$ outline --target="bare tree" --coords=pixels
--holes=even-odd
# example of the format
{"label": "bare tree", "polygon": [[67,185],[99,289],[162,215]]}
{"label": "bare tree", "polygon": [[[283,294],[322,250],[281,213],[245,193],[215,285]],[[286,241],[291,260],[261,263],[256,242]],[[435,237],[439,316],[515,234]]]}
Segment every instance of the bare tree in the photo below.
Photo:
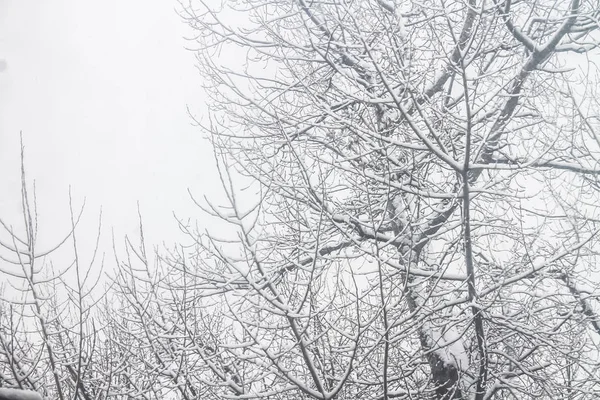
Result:
{"label": "bare tree", "polygon": [[547,1],[410,0],[330,1],[232,1],[218,5],[200,0],[183,5],[183,16],[196,32],[198,62],[211,98],[212,112],[209,123],[199,123],[212,140],[228,205],[198,204],[234,228],[238,240],[225,240],[183,223],[194,245],[164,260],[173,268],[167,290],[186,294],[186,304],[205,304],[221,317],[222,324],[204,327],[215,340],[214,348],[221,364],[202,379],[220,389],[220,398],[411,399],[595,399],[600,393],[598,376],[597,257],[598,234],[599,116],[596,98],[599,3],[595,0]]}
{"label": "bare tree", "polygon": [[[0,399],[37,399],[40,393],[55,399],[98,399],[86,382],[90,376],[90,364],[94,362],[97,340],[97,333],[93,318],[93,308],[95,304],[92,294],[102,270],[102,262],[97,259],[98,241],[101,234],[98,230],[95,248],[87,263],[82,259],[77,240],[77,227],[84,207],[77,214],[70,202],[71,230],[49,248],[41,249],[38,243],[38,219],[35,189],[26,179],[24,160],[24,148],[21,143],[21,208],[22,224],[15,226],[0,217],[0,275],[3,283],[0,300]],[[54,264],[51,259],[52,254],[65,248],[68,255],[62,254],[60,264]]]}

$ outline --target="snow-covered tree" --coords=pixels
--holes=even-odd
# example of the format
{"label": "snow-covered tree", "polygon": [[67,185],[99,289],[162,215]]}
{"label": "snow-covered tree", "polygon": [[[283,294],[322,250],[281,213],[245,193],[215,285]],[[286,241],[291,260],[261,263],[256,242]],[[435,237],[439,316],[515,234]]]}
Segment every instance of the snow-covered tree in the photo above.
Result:
{"label": "snow-covered tree", "polygon": [[[96,365],[101,363],[96,360],[98,332],[93,317],[95,302],[91,294],[102,272],[102,261],[97,255],[99,232],[92,253],[83,257],[77,241],[79,232],[77,228],[83,211],[83,206],[77,213],[70,198],[70,221],[71,229],[53,241],[51,245],[45,247],[39,246],[39,219],[34,185],[26,179],[24,160],[24,147],[21,143],[21,224],[15,224],[14,218],[0,217],[0,400],[41,399],[40,395],[53,399],[99,399]],[[66,250],[60,255],[61,264],[52,263],[52,255],[61,250]]]}
{"label": "snow-covered tree", "polygon": [[200,0],[185,5],[183,15],[196,33],[198,61],[210,97],[211,117],[199,123],[212,140],[228,205],[198,202],[206,210],[235,228],[238,242],[182,224],[196,243],[193,251],[182,251],[167,260],[173,270],[169,287],[223,316],[220,324],[203,328],[214,340],[214,372],[204,376],[218,398],[411,399],[593,399],[600,394],[598,371],[597,267],[600,155],[596,59],[600,3],[595,0],[494,0],[228,1],[219,6]]}
{"label": "snow-covered tree", "polygon": [[23,228],[18,230],[0,218],[0,274],[8,277],[20,296],[0,299],[0,396],[30,390],[52,399],[281,399],[433,399],[437,400],[542,399],[594,399],[600,397],[600,322],[598,300],[600,208],[600,105],[597,100],[600,0],[311,0],[234,0],[223,2],[196,0],[182,6],[182,15],[194,30],[199,69],[204,76],[212,113],[199,124],[211,140],[223,188],[223,200],[197,201],[199,207],[228,226],[199,227],[182,219],[181,228],[190,240],[154,258],[147,251],[142,228],[139,246],[126,238],[124,252],[117,252],[106,295],[92,297],[94,256],[80,258],[76,232],[78,214],[72,210],[71,231],[56,247],[71,245],[75,283],[62,280],[64,269],[52,269],[48,251],[38,248],[35,200],[22,175]]}

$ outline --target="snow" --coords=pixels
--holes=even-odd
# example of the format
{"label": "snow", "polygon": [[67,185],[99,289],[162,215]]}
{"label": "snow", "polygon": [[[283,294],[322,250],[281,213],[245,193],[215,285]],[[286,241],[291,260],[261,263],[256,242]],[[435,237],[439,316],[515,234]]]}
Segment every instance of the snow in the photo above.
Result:
{"label": "snow", "polygon": [[372,63],[367,62],[364,60],[359,60],[357,63],[358,67],[362,69],[367,72],[374,73],[378,72],[377,71],[373,65],[372,64]]}
{"label": "snow", "polygon": [[37,392],[26,390],[0,388],[0,400],[42,400],[42,398]]}
{"label": "snow", "polygon": [[378,0],[378,2],[383,8],[392,13],[394,13],[396,7],[394,2],[389,0]]}
{"label": "snow", "polygon": [[401,194],[397,194],[392,201],[392,204],[396,213],[400,213],[402,211],[406,208],[405,200]]}
{"label": "snow", "polygon": [[457,370],[466,371],[469,366],[469,360],[468,355],[465,349],[460,335],[455,327],[451,327],[445,330],[441,328],[436,327],[427,330],[430,338],[432,347],[442,362],[447,365],[451,365],[455,366]]}
{"label": "snow", "polygon": [[397,194],[392,201],[397,220],[402,224],[402,228],[408,225],[411,215],[413,215],[413,210],[415,205],[414,198],[416,197],[408,193],[404,193],[400,194]]}
{"label": "snow", "polygon": [[396,1],[390,0],[377,0],[378,4],[384,9],[389,12],[395,15],[399,22],[400,31],[399,33],[403,39],[405,36],[405,30],[401,7],[397,6]]}
{"label": "snow", "polygon": [[391,124],[399,119],[400,119],[401,115],[400,111],[396,109],[390,108],[386,108],[383,113],[382,117],[382,121],[387,124]]}

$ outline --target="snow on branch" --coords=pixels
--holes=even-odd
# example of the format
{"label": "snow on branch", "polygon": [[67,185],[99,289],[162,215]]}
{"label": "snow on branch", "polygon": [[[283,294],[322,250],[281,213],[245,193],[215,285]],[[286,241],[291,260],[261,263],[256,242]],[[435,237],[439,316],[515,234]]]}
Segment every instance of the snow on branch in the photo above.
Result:
{"label": "snow on branch", "polygon": [[454,367],[460,371],[466,371],[469,367],[469,358],[464,346],[461,336],[456,327],[452,327],[445,329],[442,327],[427,327],[426,324],[423,328],[427,336],[433,351],[445,365]]}

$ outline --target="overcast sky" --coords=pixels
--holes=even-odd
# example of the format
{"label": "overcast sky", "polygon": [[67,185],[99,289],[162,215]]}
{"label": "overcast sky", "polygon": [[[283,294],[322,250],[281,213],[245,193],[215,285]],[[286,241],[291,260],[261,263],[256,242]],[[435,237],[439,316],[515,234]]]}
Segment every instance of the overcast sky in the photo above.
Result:
{"label": "overcast sky", "polygon": [[23,132],[29,177],[36,180],[39,211],[41,216],[40,239],[42,244],[49,243],[68,228],[68,189],[70,184],[77,204],[87,197],[88,227],[103,206],[105,233],[113,226],[117,235],[136,232],[136,201],[140,202],[149,234],[153,241],[176,241],[176,225],[171,213],[196,218],[201,214],[192,205],[187,192],[188,188],[199,194],[217,186],[214,176],[210,148],[187,114],[186,106],[201,117],[204,101],[200,88],[201,78],[195,69],[194,55],[183,47],[191,45],[182,38],[189,32],[176,13],[174,1],[106,0],[93,2],[77,0],[0,0],[0,63],[0,218],[18,224],[19,176],[19,131]]}

